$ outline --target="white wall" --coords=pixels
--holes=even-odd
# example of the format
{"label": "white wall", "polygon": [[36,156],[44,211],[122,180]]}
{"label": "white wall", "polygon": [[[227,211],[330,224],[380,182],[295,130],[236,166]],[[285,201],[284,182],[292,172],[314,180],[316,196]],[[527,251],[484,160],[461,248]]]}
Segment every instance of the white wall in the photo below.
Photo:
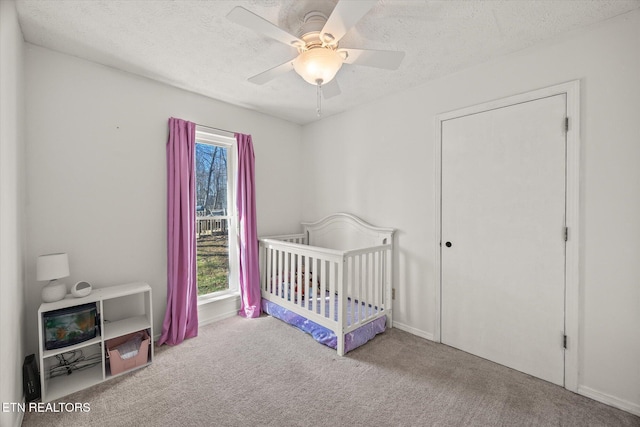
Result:
{"label": "white wall", "polygon": [[[24,170],[24,85],[23,77],[24,65],[24,44],[22,34],[19,27],[14,2],[0,1],[0,402],[9,403],[18,403],[23,401],[22,373],[21,367],[25,356],[25,346],[24,271],[23,267],[24,253]],[[18,426],[23,416],[17,412],[0,412],[0,426]]]}
{"label": "white wall", "polygon": [[168,133],[167,119],[173,116],[209,126],[250,134],[253,138],[256,160],[258,227],[260,233],[280,233],[298,226],[301,216],[301,202],[290,195],[302,193],[299,180],[290,178],[299,174],[301,127],[297,125],[110,68],[32,45],[26,44],[26,61],[28,220],[26,269],[29,348],[36,349],[36,314],[43,283],[35,282],[35,262],[38,255],[53,252],[69,252],[71,276],[65,280],[69,285],[83,279],[98,287],[144,280],[152,286],[155,333],[160,334],[166,304],[166,144]]}
{"label": "white wall", "polygon": [[303,220],[314,220],[334,211],[351,212],[374,224],[398,229],[394,323],[423,337],[433,338],[435,325],[435,247],[434,184],[435,116],[441,113],[577,79],[581,80],[581,202],[580,211],[582,243],[580,250],[580,392],[640,415],[640,261],[640,103],[640,9],[597,26],[444,78],[303,127],[306,184],[313,190],[304,193]]}

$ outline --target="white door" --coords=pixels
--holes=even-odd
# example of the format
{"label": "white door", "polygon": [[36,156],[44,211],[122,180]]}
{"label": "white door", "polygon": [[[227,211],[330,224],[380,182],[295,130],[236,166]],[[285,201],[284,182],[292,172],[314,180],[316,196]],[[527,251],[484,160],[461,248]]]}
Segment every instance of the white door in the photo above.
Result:
{"label": "white door", "polygon": [[441,339],[443,343],[559,385],[564,385],[564,353],[563,349],[565,292],[565,200],[566,136],[564,125],[566,114],[566,94],[561,94],[453,119],[442,122],[441,263]]}

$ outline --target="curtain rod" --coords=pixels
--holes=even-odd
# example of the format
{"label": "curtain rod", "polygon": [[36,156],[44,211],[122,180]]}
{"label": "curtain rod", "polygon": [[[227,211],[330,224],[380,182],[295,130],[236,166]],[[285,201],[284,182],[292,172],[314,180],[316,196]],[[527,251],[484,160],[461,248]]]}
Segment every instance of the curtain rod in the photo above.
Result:
{"label": "curtain rod", "polygon": [[235,137],[235,132],[230,131],[223,129],[213,127],[199,124],[196,123],[197,126],[208,129],[229,134],[229,136],[234,137]]}

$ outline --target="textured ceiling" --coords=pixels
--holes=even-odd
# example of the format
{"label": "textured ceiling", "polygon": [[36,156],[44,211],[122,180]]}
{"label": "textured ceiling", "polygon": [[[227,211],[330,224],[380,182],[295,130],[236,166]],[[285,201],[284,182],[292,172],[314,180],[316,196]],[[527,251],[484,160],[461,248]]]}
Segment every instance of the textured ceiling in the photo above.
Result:
{"label": "textured ceiling", "polygon": [[[56,1],[16,0],[19,19],[25,41],[144,76],[233,104],[246,107],[302,124],[316,120],[316,89],[292,71],[262,86],[251,83],[245,79],[296,57],[296,50],[225,19],[226,15],[238,4],[293,34],[297,32],[305,12],[317,10],[329,15],[337,2],[333,0],[249,0],[245,1],[177,0],[60,0]],[[445,75],[536,44],[559,34],[581,28],[640,7],[640,0],[539,0],[419,1],[382,0],[340,41],[342,47],[405,51],[406,55],[399,69],[394,71],[345,64],[336,77],[343,93],[323,102],[323,116],[347,110],[385,95],[412,87]]]}

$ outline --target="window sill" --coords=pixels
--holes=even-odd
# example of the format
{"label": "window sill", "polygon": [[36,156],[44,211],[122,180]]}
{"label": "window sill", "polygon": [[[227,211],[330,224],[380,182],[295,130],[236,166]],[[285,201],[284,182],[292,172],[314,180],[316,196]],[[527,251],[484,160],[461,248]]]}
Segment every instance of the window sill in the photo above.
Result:
{"label": "window sill", "polygon": [[198,315],[198,322],[199,326],[203,326],[209,324],[237,315],[238,311],[240,308],[240,296],[238,291],[228,291],[227,292],[211,295],[204,296],[199,298],[197,307]]}
{"label": "window sill", "polygon": [[202,296],[198,297],[197,305],[199,306],[221,301],[237,298],[240,296],[238,291],[231,291],[223,293]]}

